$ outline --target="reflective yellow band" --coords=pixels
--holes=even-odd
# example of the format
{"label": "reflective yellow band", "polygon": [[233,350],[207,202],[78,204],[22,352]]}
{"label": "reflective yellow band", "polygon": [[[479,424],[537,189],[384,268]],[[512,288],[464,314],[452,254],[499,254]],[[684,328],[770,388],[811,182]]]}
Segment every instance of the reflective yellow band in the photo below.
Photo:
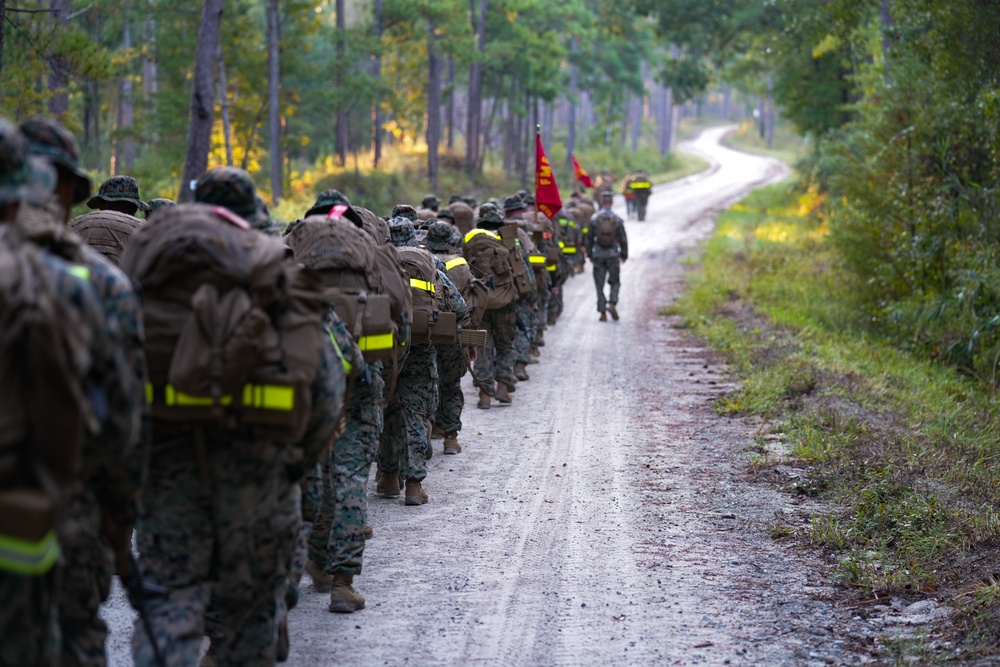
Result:
{"label": "reflective yellow band", "polygon": [[349,376],[352,371],[352,364],[346,359],[336,339],[333,330],[329,328],[327,330],[331,342],[337,355],[341,362],[345,372]]}
{"label": "reflective yellow band", "polygon": [[631,188],[636,189],[647,189],[651,188],[651,182],[635,182],[631,184]]}
{"label": "reflective yellow band", "polygon": [[451,260],[445,263],[446,270],[450,270],[458,266],[467,265],[467,262],[464,258],[460,257]]}
{"label": "reflective yellow band", "polygon": [[89,281],[92,273],[88,267],[79,265],[71,265],[67,268],[67,272],[71,275],[82,280]]}
{"label": "reflective yellow band", "polygon": [[529,255],[529,264],[545,264],[546,259],[544,255]]}
{"label": "reflective yellow band", "polygon": [[562,249],[563,254],[576,254],[577,252],[577,248],[573,246],[564,246]]}
{"label": "reflective yellow band", "polygon": [[585,236],[589,231],[589,227],[584,227],[582,231],[582,232]]}
{"label": "reflective yellow band", "polygon": [[553,264],[551,265],[546,266],[546,270],[549,272],[553,272],[557,271],[557,265]]}
{"label": "reflective yellow band", "polygon": [[[294,410],[294,400],[295,392],[294,387],[278,385],[262,385],[248,384],[243,387],[242,398],[242,407],[288,412]],[[163,389],[163,396],[164,404],[168,407],[211,407],[216,404],[211,397],[202,397],[189,395],[178,391],[171,385],[166,385]],[[153,384],[146,384],[146,396],[149,403],[154,403],[155,391]],[[219,405],[230,406],[233,402],[233,396],[222,396],[219,400]]]}
{"label": "reflective yellow band", "polygon": [[425,281],[411,278],[409,282],[410,282],[410,286],[431,293],[436,293],[436,288],[434,284],[430,282]]}
{"label": "reflective yellow band", "polygon": [[47,535],[37,542],[30,542],[5,535],[0,535],[0,570],[28,576],[38,576],[46,573],[54,566],[60,555],[59,545],[54,531],[50,530]]}
{"label": "reflective yellow band", "polygon": [[570,223],[569,222],[567,219],[563,218],[562,217],[559,221],[560,226],[566,226]]}
{"label": "reflective yellow band", "polygon": [[367,336],[363,336],[358,340],[358,344],[362,352],[391,349],[393,346],[393,333],[382,334]]}
{"label": "reflective yellow band", "polygon": [[493,232],[489,230],[483,229],[474,229],[467,233],[464,238],[464,242],[468,243],[471,239],[480,234],[485,234],[494,239],[499,240],[499,237]]}

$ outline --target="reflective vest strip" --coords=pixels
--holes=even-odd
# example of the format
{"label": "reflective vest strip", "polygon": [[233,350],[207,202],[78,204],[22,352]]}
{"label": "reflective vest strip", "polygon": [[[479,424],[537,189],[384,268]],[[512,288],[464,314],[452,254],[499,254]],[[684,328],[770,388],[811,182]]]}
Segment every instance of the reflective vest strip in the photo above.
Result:
{"label": "reflective vest strip", "polygon": [[464,257],[459,257],[449,261],[445,263],[446,270],[450,270],[458,266],[469,264]]}
{"label": "reflective vest strip", "polygon": [[480,234],[485,234],[496,240],[499,240],[499,237],[494,233],[489,230],[483,229],[472,229],[464,238],[464,242],[468,243],[471,239]]}
{"label": "reflective vest strip", "polygon": [[436,293],[436,288],[433,283],[417,279],[411,278],[409,282],[411,287],[425,291],[431,293]]}
{"label": "reflective vest strip", "polygon": [[549,272],[556,272],[558,267],[554,264],[546,266],[546,270]]}
{"label": "reflective vest strip", "polygon": [[[246,384],[242,392],[242,407],[288,412],[294,410],[294,403],[295,391],[294,387],[279,385],[264,385]],[[171,385],[166,385],[163,390],[164,404],[168,407],[210,407],[216,404],[211,397],[202,397],[189,395],[178,391]],[[151,405],[154,401],[155,392],[153,384],[146,384],[146,396]],[[230,406],[233,402],[233,396],[220,396],[219,405]]]}
{"label": "reflective vest strip", "polygon": [[631,188],[636,189],[647,189],[651,188],[651,182],[635,182],[631,184]]}
{"label": "reflective vest strip", "polygon": [[71,275],[85,281],[89,281],[92,273],[88,267],[79,265],[71,265],[67,268],[67,272]]}
{"label": "reflective vest strip", "polygon": [[352,371],[352,364],[347,360],[338,343],[332,330],[328,328],[327,330],[331,342],[337,355],[341,362],[345,372],[349,376]]}
{"label": "reflective vest strip", "polygon": [[359,339],[358,344],[362,352],[392,349],[393,345],[393,333],[386,334],[382,334],[367,336],[363,336]]}
{"label": "reflective vest strip", "polygon": [[529,263],[534,264],[545,264],[546,260],[545,255],[529,255]]}
{"label": "reflective vest strip", "polygon": [[0,535],[0,570],[28,576],[38,576],[46,573],[54,566],[60,555],[59,545],[54,531],[50,530],[47,535],[37,542],[30,542],[6,535]]}

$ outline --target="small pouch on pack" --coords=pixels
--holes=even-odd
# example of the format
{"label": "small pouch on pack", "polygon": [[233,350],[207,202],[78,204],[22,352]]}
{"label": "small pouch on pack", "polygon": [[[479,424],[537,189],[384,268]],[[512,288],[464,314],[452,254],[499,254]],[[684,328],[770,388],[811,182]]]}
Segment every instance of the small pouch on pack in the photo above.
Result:
{"label": "small pouch on pack", "polygon": [[559,260],[562,253],[559,247],[550,245],[545,252],[545,258],[548,263],[557,263]]}
{"label": "small pouch on pack", "polygon": [[438,316],[431,325],[429,334],[430,342],[438,344],[455,344],[457,341],[457,321],[455,313],[451,312],[439,312]]}
{"label": "small pouch on pack", "polygon": [[40,542],[54,527],[54,507],[51,499],[41,491],[25,489],[0,491],[0,536],[32,543]]}
{"label": "small pouch on pack", "polygon": [[497,232],[500,237],[503,244],[509,249],[514,247],[518,238],[518,225],[515,223],[507,223],[500,227]]}
{"label": "small pouch on pack", "polygon": [[487,331],[478,329],[462,329],[458,334],[458,341],[460,345],[470,347],[485,347],[487,340]]}
{"label": "small pouch on pack", "polygon": [[430,342],[430,335],[432,312],[427,310],[414,308],[413,313],[413,319],[411,325],[411,344],[426,344]]}
{"label": "small pouch on pack", "polygon": [[391,300],[388,295],[380,294],[368,294],[365,302],[362,323],[362,335],[356,339],[366,361],[374,361],[391,359],[395,342],[395,332],[396,328],[391,316]]}

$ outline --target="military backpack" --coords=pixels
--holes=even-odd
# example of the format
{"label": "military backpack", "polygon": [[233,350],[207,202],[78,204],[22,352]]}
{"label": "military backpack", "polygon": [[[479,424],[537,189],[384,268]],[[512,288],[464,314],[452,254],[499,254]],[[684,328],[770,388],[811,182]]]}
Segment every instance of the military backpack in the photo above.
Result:
{"label": "military backpack", "polygon": [[439,278],[433,255],[425,249],[414,247],[397,248],[401,265],[408,277],[413,303],[413,317],[411,325],[411,343],[416,344],[441,343],[452,344],[457,342],[458,325],[455,313],[450,312],[450,307],[444,293],[444,287]]}
{"label": "military backpack", "polygon": [[596,215],[595,222],[595,240],[598,245],[605,248],[611,248],[615,246],[617,242],[617,237],[618,221],[616,216],[609,211],[601,211]]}
{"label": "military backpack", "polygon": [[69,220],[68,226],[80,236],[88,244],[115,264],[120,266],[121,258],[133,235],[145,224],[139,219],[121,212],[110,210],[98,210]]}
{"label": "military backpack", "polygon": [[514,278],[514,271],[509,250],[494,232],[483,229],[474,229],[465,235],[463,243],[463,255],[468,262],[473,274],[484,282],[489,289],[486,307],[488,310],[502,308],[519,299],[519,294]]}

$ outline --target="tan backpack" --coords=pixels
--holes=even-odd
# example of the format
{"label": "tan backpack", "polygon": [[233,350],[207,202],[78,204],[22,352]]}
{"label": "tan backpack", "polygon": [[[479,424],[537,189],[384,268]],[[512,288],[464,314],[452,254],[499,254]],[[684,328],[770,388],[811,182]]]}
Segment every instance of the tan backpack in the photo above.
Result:
{"label": "tan backpack", "polygon": [[[90,398],[89,384],[92,380],[93,327],[100,319],[97,301],[78,285],[60,285],[74,270],[69,264],[64,275],[47,263],[41,252],[10,225],[4,225],[0,233],[0,537],[5,543],[0,552],[0,570],[31,576],[43,575],[54,565],[58,556],[58,545],[54,531],[64,492],[78,481],[84,436],[97,433],[100,425]],[[88,321],[80,309],[91,309],[94,317]]]}
{"label": "tan backpack", "polygon": [[594,222],[595,228],[595,242],[600,246],[606,248],[611,248],[615,246],[617,242],[617,233],[618,223],[615,215],[606,211],[602,211],[597,214]]}
{"label": "tan backpack", "polygon": [[483,229],[474,229],[465,235],[463,243],[463,255],[468,262],[473,274],[485,283],[489,289],[486,307],[487,310],[503,308],[517,300],[519,295],[514,279],[514,271],[509,250],[494,232]]}
{"label": "tan backpack", "polygon": [[413,304],[413,317],[411,327],[411,344],[424,344],[433,343],[452,344],[457,342],[457,322],[456,315],[450,311],[450,307],[444,293],[444,288],[438,276],[433,255],[425,249],[414,247],[397,247],[401,266],[408,276]]}
{"label": "tan backpack", "polygon": [[518,298],[527,296],[533,292],[532,280],[528,277],[528,270],[525,265],[527,250],[521,247],[519,229],[517,223],[510,222],[503,225],[498,231],[501,240],[509,250],[515,285],[518,292]]}
{"label": "tan backpack", "polygon": [[139,219],[121,212],[110,210],[98,210],[74,218],[69,221],[68,226],[98,252],[105,256],[116,265],[120,265],[121,258],[133,235],[145,224]]}
{"label": "tan backpack", "polygon": [[187,204],[161,211],[136,234],[122,259],[122,268],[141,289],[150,385],[146,388],[149,411],[154,418],[191,424],[212,424],[229,428],[251,427],[254,436],[294,445],[302,439],[312,408],[311,390],[322,354],[325,307],[319,275],[288,262],[283,242],[251,230],[246,222],[225,209],[201,204]]}
{"label": "tan backpack", "polygon": [[392,301],[385,289],[377,255],[379,251],[369,234],[346,219],[329,221],[325,216],[313,216],[290,224],[285,240],[294,253],[295,260],[320,275],[326,297],[348,329],[368,361],[390,360],[397,343],[397,329],[393,315]]}
{"label": "tan backpack", "polygon": [[485,283],[474,276],[468,262],[462,255],[443,254],[438,256],[445,264],[447,274],[462,295],[468,307],[468,312],[462,328],[467,324],[470,329],[478,328],[486,311],[489,295],[489,290]]}

